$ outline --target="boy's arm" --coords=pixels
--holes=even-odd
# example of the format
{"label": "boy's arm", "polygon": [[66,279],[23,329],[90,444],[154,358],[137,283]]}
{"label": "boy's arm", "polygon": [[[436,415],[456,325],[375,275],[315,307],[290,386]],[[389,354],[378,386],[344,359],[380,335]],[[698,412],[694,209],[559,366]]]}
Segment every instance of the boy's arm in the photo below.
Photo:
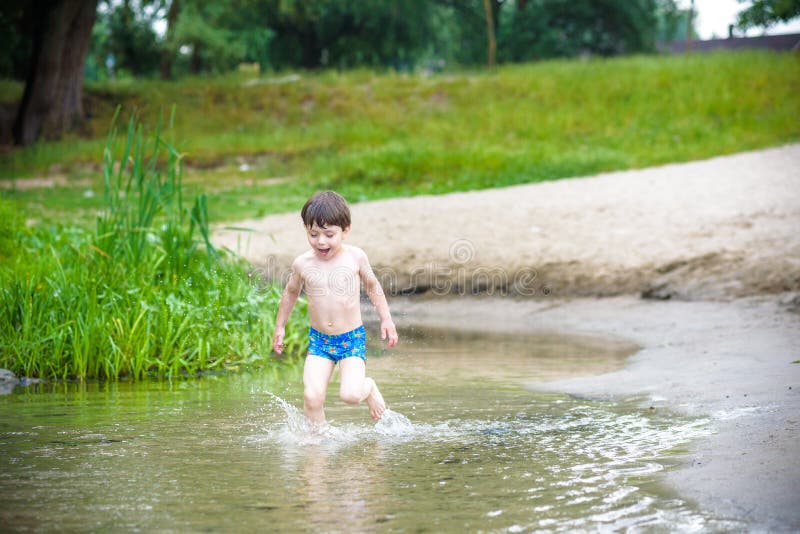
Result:
{"label": "boy's arm", "polygon": [[292,265],[290,275],[281,298],[275,324],[275,330],[273,336],[273,350],[279,354],[283,352],[283,342],[285,335],[285,327],[292,310],[299,296],[301,287],[301,277],[297,259]]}
{"label": "boy's arm", "polygon": [[395,325],[391,317],[388,304],[383,290],[369,263],[367,256],[362,250],[359,265],[359,273],[367,295],[375,308],[381,320],[381,340],[388,340],[390,347],[394,347],[398,341],[398,336]]}

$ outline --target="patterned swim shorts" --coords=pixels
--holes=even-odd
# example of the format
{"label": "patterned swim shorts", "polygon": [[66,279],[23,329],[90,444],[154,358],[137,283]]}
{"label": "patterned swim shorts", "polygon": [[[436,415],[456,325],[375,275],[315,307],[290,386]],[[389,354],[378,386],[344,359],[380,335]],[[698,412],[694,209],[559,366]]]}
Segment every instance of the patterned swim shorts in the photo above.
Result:
{"label": "patterned swim shorts", "polygon": [[309,333],[309,342],[308,355],[316,355],[337,362],[345,358],[352,357],[359,357],[366,362],[366,340],[365,327],[362,325],[355,329],[341,334],[329,335],[318,331],[311,327]]}

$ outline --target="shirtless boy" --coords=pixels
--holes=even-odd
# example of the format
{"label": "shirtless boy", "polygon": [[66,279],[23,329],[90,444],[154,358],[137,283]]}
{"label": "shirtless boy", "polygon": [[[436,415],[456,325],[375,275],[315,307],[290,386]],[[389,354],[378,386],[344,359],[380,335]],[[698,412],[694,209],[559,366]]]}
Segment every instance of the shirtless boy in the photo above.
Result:
{"label": "shirtless boy", "polygon": [[325,422],[324,405],[327,388],[337,362],[340,369],[340,398],[346,403],[354,405],[366,400],[372,419],[378,421],[387,407],[374,379],[366,377],[365,333],[360,312],[360,288],[362,283],[380,318],[381,340],[387,340],[390,347],[396,346],[398,336],[385,296],[364,252],[360,249],[343,243],[350,229],[351,220],[349,206],[343,197],[331,190],[313,194],[302,209],[301,214],[311,249],[295,259],[292,265],[291,272],[280,302],[273,339],[273,349],[278,353],[282,352],[287,320],[302,288],[306,293],[310,318],[309,346],[303,373],[305,415],[314,426]]}

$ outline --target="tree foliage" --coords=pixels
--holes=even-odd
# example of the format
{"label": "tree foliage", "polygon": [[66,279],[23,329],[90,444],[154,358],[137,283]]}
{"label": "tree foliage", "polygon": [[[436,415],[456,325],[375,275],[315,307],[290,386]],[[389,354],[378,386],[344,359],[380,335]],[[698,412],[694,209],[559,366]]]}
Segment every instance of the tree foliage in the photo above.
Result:
{"label": "tree foliage", "polygon": [[656,27],[655,36],[656,42],[665,42],[685,40],[690,26],[691,9],[682,9],[676,4],[674,0],[657,0],[655,13],[656,19]]}
{"label": "tree foliage", "polygon": [[[438,6],[443,22],[441,31],[444,39],[439,48],[447,60],[460,64],[481,64],[487,62],[487,23],[486,10],[483,0],[438,0]],[[510,3],[496,0],[491,0],[490,6],[492,10],[492,21],[496,38],[499,36],[503,7]]]}
{"label": "tree foliage", "polygon": [[228,12],[229,5],[225,2],[196,0],[185,2],[176,23],[173,35],[167,45],[174,53],[182,54],[188,58],[189,71],[194,74],[202,72],[229,70],[244,59],[244,49],[234,30],[221,23]]}
{"label": "tree foliage", "polygon": [[154,28],[156,21],[163,17],[163,6],[160,0],[126,0],[121,3],[105,0],[99,4],[98,17],[92,32],[92,40],[87,61],[87,76],[96,79],[105,77],[103,73],[114,75],[122,73],[134,76],[151,76],[158,70],[161,51],[161,44]]}
{"label": "tree foliage", "polygon": [[520,61],[556,57],[571,57],[583,54],[607,56],[626,53],[646,52],[654,50],[657,25],[655,0],[539,0],[526,2],[522,8],[506,11],[499,46],[502,59],[506,61]]}
{"label": "tree foliage", "polygon": [[296,67],[313,68],[329,66],[344,68],[359,66],[389,66],[400,68],[412,65],[420,57],[434,37],[434,3],[424,0],[389,0],[378,2],[367,0],[267,0],[263,14],[267,24],[276,34],[270,53],[271,63],[276,67]]}
{"label": "tree foliage", "polygon": [[0,33],[3,37],[0,41],[0,77],[19,79],[23,79],[27,72],[32,46],[30,37],[32,33],[32,21],[25,8],[26,0],[4,0],[0,5]]}
{"label": "tree foliage", "polygon": [[126,0],[123,4],[111,9],[107,20],[108,28],[108,52],[115,57],[116,68],[126,70],[135,76],[145,76],[154,74],[158,64],[160,48],[157,36],[152,25],[161,17],[155,2],[142,1],[139,9],[134,10],[130,1]]}
{"label": "tree foliage", "polygon": [[[753,0],[751,6],[739,13],[737,20],[737,24],[740,28],[745,29],[756,27],[762,27],[766,28],[781,22],[787,22],[800,16],[800,0]],[[738,0],[741,3],[745,0]]]}
{"label": "tree foliage", "polygon": [[[497,39],[497,53],[500,61],[511,62],[560,57],[572,57],[584,54],[608,56],[618,54],[654,51],[656,41],[673,39],[685,26],[685,16],[672,0],[492,0],[492,11]],[[447,19],[451,26],[452,58],[456,63],[469,64],[484,63],[486,56],[487,29],[482,0],[439,0],[438,5],[447,12]]]}

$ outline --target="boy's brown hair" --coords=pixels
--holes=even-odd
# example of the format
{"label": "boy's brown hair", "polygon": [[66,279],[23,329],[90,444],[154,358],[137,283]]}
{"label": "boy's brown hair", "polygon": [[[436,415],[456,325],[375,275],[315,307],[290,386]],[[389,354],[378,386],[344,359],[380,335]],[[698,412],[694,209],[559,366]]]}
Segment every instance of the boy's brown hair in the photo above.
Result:
{"label": "boy's brown hair", "polygon": [[301,217],[305,226],[310,229],[315,223],[322,228],[332,225],[341,227],[343,230],[349,228],[351,223],[351,217],[349,207],[345,199],[340,195],[333,191],[325,191],[316,193],[310,197],[301,210]]}

